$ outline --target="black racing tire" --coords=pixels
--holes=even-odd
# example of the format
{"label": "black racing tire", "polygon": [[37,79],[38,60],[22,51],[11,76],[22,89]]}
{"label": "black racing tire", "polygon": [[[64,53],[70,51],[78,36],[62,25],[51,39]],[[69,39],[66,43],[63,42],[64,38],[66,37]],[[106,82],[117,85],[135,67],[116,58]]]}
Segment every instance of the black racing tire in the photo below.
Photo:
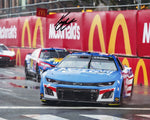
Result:
{"label": "black racing tire", "polygon": [[36,74],[35,78],[36,76],[36,81],[39,82],[41,81],[41,76],[40,76],[38,64],[36,66]]}
{"label": "black racing tire", "polygon": [[25,61],[25,76],[27,81],[30,77],[29,76],[29,74],[27,68],[27,63]]}
{"label": "black racing tire", "polygon": [[122,106],[123,104],[123,98],[124,86],[124,81],[122,84],[120,97],[120,101],[118,103],[110,104],[107,105],[111,106],[117,106],[115,107],[119,106]]}
{"label": "black racing tire", "polygon": [[123,81],[121,91],[120,100],[119,104],[120,106],[123,105],[123,97],[124,87],[124,83]]}
{"label": "black racing tire", "polygon": [[16,61],[12,61],[8,63],[8,66],[11,67],[15,67],[16,63]]}
{"label": "black racing tire", "polygon": [[15,67],[15,64],[11,63],[10,62],[9,67]]}
{"label": "black racing tire", "polygon": [[48,105],[55,105],[59,102],[58,101],[50,100],[43,100],[45,101],[41,100],[42,103]]}

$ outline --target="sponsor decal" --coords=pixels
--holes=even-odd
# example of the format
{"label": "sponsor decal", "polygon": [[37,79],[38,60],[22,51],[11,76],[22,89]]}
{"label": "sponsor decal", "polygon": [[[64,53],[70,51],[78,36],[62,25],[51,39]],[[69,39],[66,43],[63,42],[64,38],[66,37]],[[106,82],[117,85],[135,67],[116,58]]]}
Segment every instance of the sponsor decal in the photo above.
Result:
{"label": "sponsor decal", "polygon": [[[145,63],[143,59],[140,59],[137,63],[135,70],[134,77],[134,83],[136,86],[138,81],[139,75],[139,71],[141,67],[143,71],[143,75],[144,79],[143,77],[144,83],[145,84],[143,85],[148,86],[148,78],[147,69]],[[124,65],[131,66],[129,64],[129,60],[128,62],[127,58],[125,58],[122,60],[122,64]]]}
{"label": "sponsor decal", "polygon": [[[116,18],[113,25],[111,33],[109,42],[108,51],[109,54],[114,53],[115,53],[115,49],[116,39],[117,33],[119,26],[121,26],[123,31],[125,46],[126,55],[132,55],[130,43],[129,35],[126,21],[123,14],[120,13]],[[104,39],[102,26],[101,21],[101,19],[99,15],[96,15],[93,20],[92,24],[91,25],[89,37],[88,46],[89,51],[93,51],[93,40],[94,32],[96,25],[98,28],[99,38],[100,44],[102,51],[102,52],[106,53],[105,43]]]}
{"label": "sponsor decal", "polygon": [[119,13],[115,20],[113,25],[111,33],[110,38],[108,49],[108,53],[115,53],[115,49],[116,39],[117,33],[119,26],[121,26],[123,31],[124,39],[125,47],[126,55],[132,55],[130,43],[129,35],[126,21],[123,15],[123,14],[120,13],[120,15]]}
{"label": "sponsor decal", "polygon": [[[21,56],[20,49],[18,47],[16,54],[16,65],[22,66],[21,65]],[[13,48],[10,50],[15,52]]]}
{"label": "sponsor decal", "polygon": [[149,28],[150,24],[150,22],[148,26],[148,23],[144,23],[143,34],[143,38],[142,43],[150,43],[150,26]]}
{"label": "sponsor decal", "polygon": [[38,27],[40,29],[40,33],[41,43],[41,47],[44,48],[43,32],[42,23],[40,18],[39,17],[36,21],[35,28],[34,27],[33,41],[32,46],[31,43],[31,34],[28,20],[25,20],[22,31],[22,35],[21,42],[22,40],[21,45],[23,47],[24,47],[24,43],[25,31],[27,28],[28,40],[29,48],[34,47],[32,48],[36,48],[36,42]]}
{"label": "sponsor decal", "polygon": [[143,68],[144,81],[144,85],[147,86],[148,86],[148,79],[147,70],[145,65],[145,61],[144,63],[143,59],[140,59],[137,64],[135,72],[134,79],[135,84],[137,84],[139,71],[141,66],[142,70]]}
{"label": "sponsor decal", "polygon": [[21,66],[21,58],[20,49],[18,47],[16,54],[16,64],[17,66],[19,62],[19,66]]}
{"label": "sponsor decal", "polygon": [[128,58],[124,58],[122,62],[122,64],[127,66],[130,67],[129,63],[127,59]]}
{"label": "sponsor decal", "polygon": [[106,53],[106,51],[104,39],[102,26],[100,16],[98,15],[96,15],[93,20],[93,21],[91,25],[89,36],[88,47],[89,51],[93,51],[93,42],[94,32],[96,25],[98,28],[99,36],[100,44],[102,51],[102,52]]}
{"label": "sponsor decal", "polygon": [[12,26],[8,28],[4,27],[0,27],[0,39],[16,39],[17,37],[17,29],[15,25],[12,25]]}
{"label": "sponsor decal", "polygon": [[43,8],[37,8],[36,14],[37,16],[46,17],[47,15],[47,9]]}
{"label": "sponsor decal", "polygon": [[76,23],[71,23],[71,24],[67,26],[64,30],[61,31],[60,29],[56,31],[55,29],[55,25],[53,24],[49,24],[49,39],[61,39],[76,40],[80,40],[80,26]]}

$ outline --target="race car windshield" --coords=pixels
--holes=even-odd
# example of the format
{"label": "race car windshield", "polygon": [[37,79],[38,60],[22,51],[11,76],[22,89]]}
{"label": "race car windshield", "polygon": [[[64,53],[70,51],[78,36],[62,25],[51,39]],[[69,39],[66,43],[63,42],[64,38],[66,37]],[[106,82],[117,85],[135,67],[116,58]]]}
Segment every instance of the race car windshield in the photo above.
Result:
{"label": "race car windshield", "polygon": [[117,69],[116,65],[113,58],[105,57],[96,57],[98,56],[94,57],[96,56],[92,57],[92,59],[90,65],[90,69],[94,69],[107,70],[116,71]]}
{"label": "race car windshield", "polygon": [[67,54],[68,56],[69,52],[64,50],[56,50],[58,54],[59,58],[64,58]]}
{"label": "race car windshield", "polygon": [[7,47],[3,46],[5,45],[0,45],[0,51],[4,50],[8,50]]}
{"label": "race car windshield", "polygon": [[57,67],[66,68],[88,68],[88,64],[90,60],[91,56],[80,56],[70,55],[66,57],[63,61],[64,62],[60,62],[62,63],[57,66]]}
{"label": "race car windshield", "polygon": [[44,59],[57,58],[64,58],[67,54],[68,56],[69,52],[64,50],[42,50],[40,56],[40,58]]}
{"label": "race car windshield", "polygon": [[70,55],[66,57],[57,67],[66,68],[75,68],[90,69],[106,70],[116,71],[117,69],[117,67],[116,66],[113,58],[94,56],[82,56]]}
{"label": "race car windshield", "polygon": [[57,58],[58,58],[57,52],[54,50],[42,50],[40,56],[40,58],[44,59]]}

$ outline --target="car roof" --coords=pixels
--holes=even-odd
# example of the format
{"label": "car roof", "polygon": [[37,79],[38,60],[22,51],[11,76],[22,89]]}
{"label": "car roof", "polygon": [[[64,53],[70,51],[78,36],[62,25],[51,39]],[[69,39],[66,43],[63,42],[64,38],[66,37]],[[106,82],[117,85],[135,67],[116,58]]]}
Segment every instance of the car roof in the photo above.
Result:
{"label": "car roof", "polygon": [[65,50],[67,49],[59,48],[42,48],[42,50]]}
{"label": "car roof", "polygon": [[95,56],[108,57],[113,57],[114,59],[115,56],[111,54],[102,53],[94,52],[75,52],[77,53],[72,53],[72,55],[90,55]]}

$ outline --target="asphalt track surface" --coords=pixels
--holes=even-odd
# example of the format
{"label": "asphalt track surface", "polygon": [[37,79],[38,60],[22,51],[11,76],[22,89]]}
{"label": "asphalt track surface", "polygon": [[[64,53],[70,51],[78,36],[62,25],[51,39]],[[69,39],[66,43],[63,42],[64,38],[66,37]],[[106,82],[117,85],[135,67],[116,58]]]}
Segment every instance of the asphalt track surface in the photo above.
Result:
{"label": "asphalt track surface", "polygon": [[33,79],[29,80],[25,80],[24,67],[0,67],[0,120],[146,120],[150,119],[150,87],[138,86],[134,86],[133,95],[132,100],[130,101],[124,102],[123,106],[109,106],[97,104],[69,103],[68,102],[54,103],[48,105],[41,103],[39,95],[39,89],[40,83],[37,82]]}

